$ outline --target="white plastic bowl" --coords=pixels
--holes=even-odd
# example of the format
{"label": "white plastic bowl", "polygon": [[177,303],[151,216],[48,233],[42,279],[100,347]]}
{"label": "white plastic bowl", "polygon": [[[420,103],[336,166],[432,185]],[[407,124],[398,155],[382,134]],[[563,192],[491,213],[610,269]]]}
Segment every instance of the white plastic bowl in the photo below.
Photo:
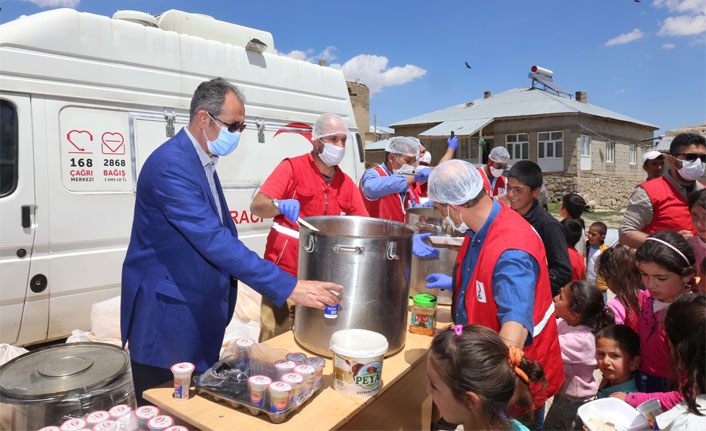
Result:
{"label": "white plastic bowl", "polygon": [[589,420],[593,418],[613,423],[616,427],[616,430],[636,431],[649,429],[646,419],[634,408],[625,402],[616,398],[609,397],[595,400],[587,403],[578,408],[578,414],[584,424],[589,430],[594,431],[589,425]]}

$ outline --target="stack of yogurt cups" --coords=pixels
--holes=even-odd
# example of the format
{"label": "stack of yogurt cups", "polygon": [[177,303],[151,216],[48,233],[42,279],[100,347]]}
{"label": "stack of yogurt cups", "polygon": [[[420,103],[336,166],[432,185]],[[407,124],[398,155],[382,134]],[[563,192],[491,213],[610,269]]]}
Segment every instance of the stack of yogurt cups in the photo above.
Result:
{"label": "stack of yogurt cups", "polygon": [[[270,377],[259,375],[251,376],[248,380],[250,396],[250,404],[255,407],[266,409],[273,413],[285,413],[292,405],[303,402],[310,393],[321,384],[325,359],[318,357],[308,358],[303,352],[287,353],[285,359],[275,362],[276,375],[277,381],[273,381]],[[269,405],[266,404],[269,398]]]}

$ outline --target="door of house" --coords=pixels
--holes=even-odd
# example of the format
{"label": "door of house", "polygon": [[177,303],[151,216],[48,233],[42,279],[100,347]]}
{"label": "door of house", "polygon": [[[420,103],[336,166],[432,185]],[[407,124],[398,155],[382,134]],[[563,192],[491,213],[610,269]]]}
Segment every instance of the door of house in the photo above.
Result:
{"label": "door of house", "polygon": [[591,170],[591,136],[587,135],[580,135],[580,170]]}

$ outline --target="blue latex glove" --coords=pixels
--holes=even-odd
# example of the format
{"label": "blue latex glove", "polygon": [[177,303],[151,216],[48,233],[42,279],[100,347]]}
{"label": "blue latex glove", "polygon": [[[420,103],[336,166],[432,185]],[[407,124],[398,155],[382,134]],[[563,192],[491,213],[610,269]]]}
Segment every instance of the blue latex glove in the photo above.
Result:
{"label": "blue latex glove", "polygon": [[415,182],[419,183],[423,183],[427,182],[429,176],[432,171],[430,168],[426,167],[421,167],[423,168],[419,168],[415,171],[414,180]]}
{"label": "blue latex glove", "polygon": [[428,201],[424,203],[414,204],[411,206],[414,208],[434,208],[433,201],[429,200]]}
{"label": "blue latex glove", "polygon": [[444,290],[452,290],[452,277],[444,274],[434,273],[426,277],[425,281],[427,281],[426,288],[431,289],[436,288]]}
{"label": "blue latex glove", "polygon": [[426,233],[422,234],[413,234],[413,254],[418,257],[425,258],[437,257],[439,254],[438,250],[426,244],[423,240],[431,235],[431,233]]}
{"label": "blue latex glove", "polygon": [[281,214],[294,223],[299,219],[300,205],[299,201],[295,199],[289,199],[280,201],[279,202],[278,208]]}
{"label": "blue latex glove", "polygon": [[453,138],[448,138],[447,142],[448,148],[449,148],[455,151],[458,147],[458,139],[455,135]]}

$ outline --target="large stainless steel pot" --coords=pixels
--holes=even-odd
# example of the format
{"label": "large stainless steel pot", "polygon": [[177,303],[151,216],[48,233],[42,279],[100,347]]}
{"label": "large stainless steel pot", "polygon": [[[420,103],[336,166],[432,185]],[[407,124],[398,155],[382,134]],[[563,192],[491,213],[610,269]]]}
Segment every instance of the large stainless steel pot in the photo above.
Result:
{"label": "large stainless steel pot", "polygon": [[[422,258],[412,255],[410,294],[425,293],[437,295],[439,304],[451,304],[451,291],[447,290],[431,289],[426,288],[426,277],[433,273],[442,273],[450,276],[458,253],[458,248],[447,245],[437,245],[425,240],[429,244],[439,251],[439,256],[434,258]],[[431,233],[435,236],[455,237],[463,235],[455,232],[440,211],[434,208],[411,208],[406,211],[406,223],[418,233]]]}
{"label": "large stainless steel pot", "polygon": [[322,310],[297,305],[295,312],[294,335],[297,342],[303,347],[320,355],[330,357],[329,343],[332,333],[344,329],[365,329],[384,334],[389,344],[388,356],[399,351],[405,344],[413,230],[403,224],[380,219],[357,217],[322,216],[305,219],[320,231],[315,232],[303,226],[300,229],[298,274],[300,279],[331,281],[342,285],[344,289],[337,319],[326,319]]}
{"label": "large stainless steel pot", "polygon": [[46,347],[29,352],[12,360],[0,367],[0,420],[14,430],[35,430],[48,425],[60,425],[66,419],[82,417],[88,413],[98,410],[108,410],[117,404],[127,404],[134,408],[136,404],[129,359],[127,352],[115,346],[101,343],[71,343]]}

